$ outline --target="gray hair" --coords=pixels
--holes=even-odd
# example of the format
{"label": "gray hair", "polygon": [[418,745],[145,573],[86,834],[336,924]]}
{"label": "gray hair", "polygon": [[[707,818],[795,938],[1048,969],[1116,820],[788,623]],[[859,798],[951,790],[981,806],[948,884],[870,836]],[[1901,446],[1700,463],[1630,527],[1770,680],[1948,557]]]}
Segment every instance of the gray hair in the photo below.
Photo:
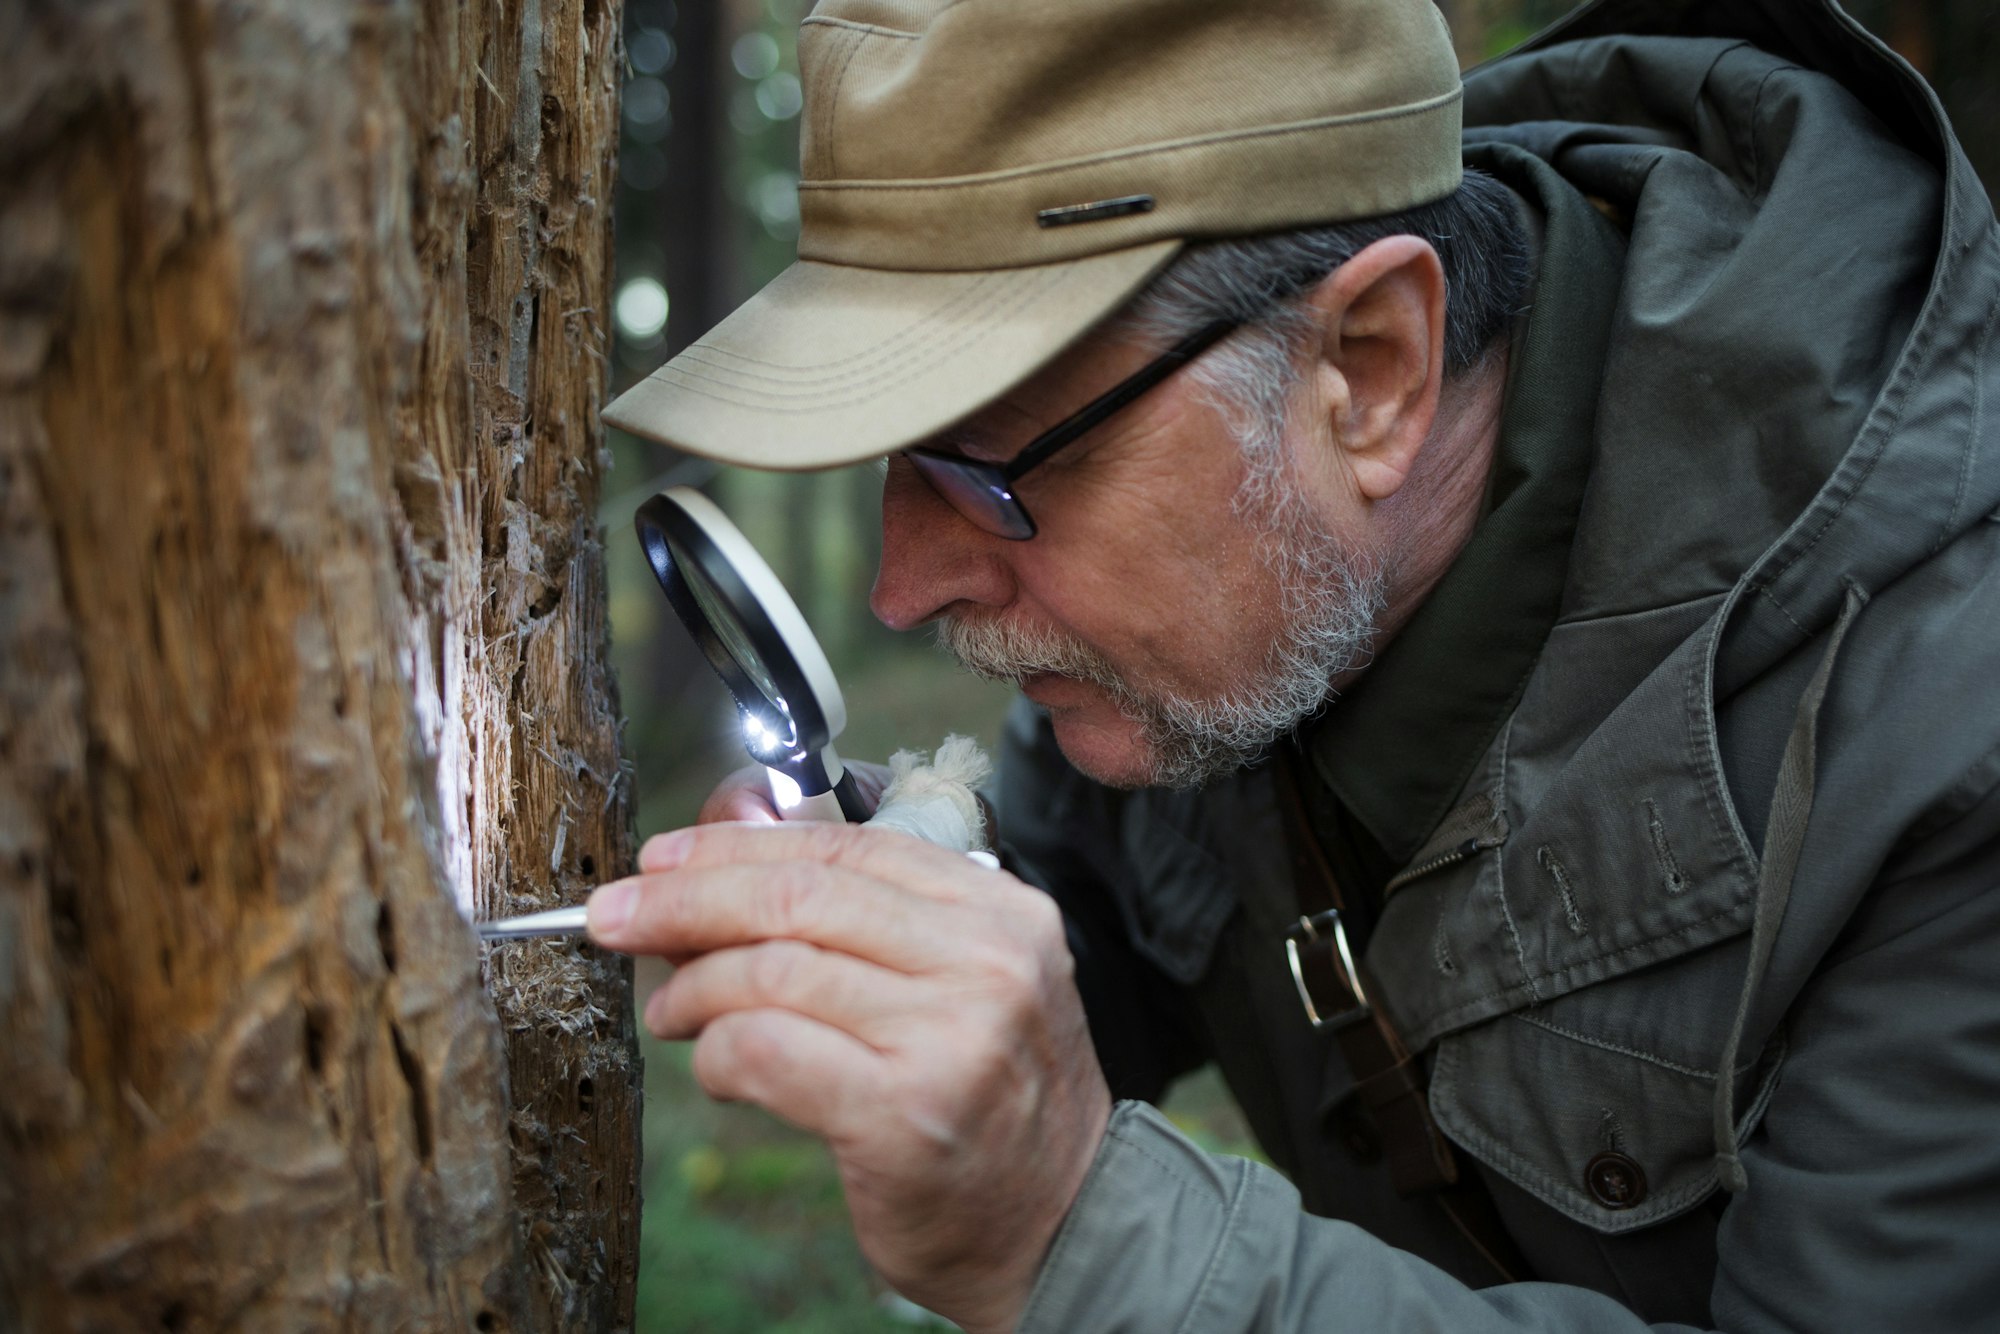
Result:
{"label": "gray hair", "polygon": [[1302,299],[1320,280],[1377,240],[1411,234],[1429,242],[1439,256],[1446,283],[1444,354],[1446,378],[1455,378],[1482,364],[1521,309],[1532,274],[1526,235],[1511,191],[1489,175],[1468,168],[1457,191],[1441,200],[1402,212],[1295,231],[1201,243],[1192,246],[1137,296],[1121,315],[1121,326],[1150,340],[1171,344],[1218,318],[1243,321],[1246,326],[1196,361],[1188,372],[1231,421],[1251,469],[1243,502],[1255,504],[1280,466],[1286,409],[1300,378],[1299,353],[1318,328]]}

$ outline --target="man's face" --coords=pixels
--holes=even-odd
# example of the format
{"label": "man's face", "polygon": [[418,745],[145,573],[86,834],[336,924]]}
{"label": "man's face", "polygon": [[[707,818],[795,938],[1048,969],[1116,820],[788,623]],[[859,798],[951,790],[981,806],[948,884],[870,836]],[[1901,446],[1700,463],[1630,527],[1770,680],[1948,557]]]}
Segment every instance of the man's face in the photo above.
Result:
{"label": "man's face", "polygon": [[[1352,502],[1337,472],[1271,460],[1252,480],[1231,424],[1189,372],[1182,372],[1024,478],[1018,490],[1041,530],[1030,542],[1013,542],[985,533],[944,502],[901,457],[890,460],[884,495],[884,553],[871,605],[884,623],[903,630],[935,619],[941,643],[974,672],[1016,680],[1028,697],[1047,709],[1064,754],[1084,773],[1115,786],[1194,783],[1245,763],[1323,702],[1329,681],[1363,663],[1373,642],[1383,583],[1370,558],[1348,552],[1338,533]],[[938,445],[975,457],[1005,461],[1026,441],[1147,360],[1146,349],[1095,341],[987,409]],[[1287,439],[1280,454],[1311,442]]]}

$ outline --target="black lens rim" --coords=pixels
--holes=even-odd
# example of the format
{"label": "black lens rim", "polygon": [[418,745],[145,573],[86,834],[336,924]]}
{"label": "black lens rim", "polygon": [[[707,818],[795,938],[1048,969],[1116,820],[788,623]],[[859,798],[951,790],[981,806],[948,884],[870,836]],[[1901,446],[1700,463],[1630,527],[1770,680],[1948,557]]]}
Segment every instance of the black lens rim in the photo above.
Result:
{"label": "black lens rim", "polygon": [[[697,519],[663,492],[647,500],[635,513],[634,524],[644,554],[669,603],[742,712],[762,714],[776,704],[793,729],[786,755],[766,762],[775,765],[820,752],[832,742],[830,726],[816,694],[793,653],[759,601]],[[738,626],[757,653],[784,698],[773,702],[739,664],[698,602],[669,545],[677,543],[728,605],[739,613]]]}

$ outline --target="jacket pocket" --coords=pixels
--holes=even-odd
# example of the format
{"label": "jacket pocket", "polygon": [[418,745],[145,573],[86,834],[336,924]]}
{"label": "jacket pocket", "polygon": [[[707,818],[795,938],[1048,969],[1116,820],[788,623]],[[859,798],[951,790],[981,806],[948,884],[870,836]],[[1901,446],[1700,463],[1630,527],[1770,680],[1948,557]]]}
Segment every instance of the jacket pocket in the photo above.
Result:
{"label": "jacket pocket", "polygon": [[[1434,1050],[1430,1102],[1440,1125],[1455,1142],[1545,1203],[1604,1233],[1642,1228],[1693,1206],[1718,1186],[1714,1124],[1717,1066],[1744,987],[1758,868],[1721,774],[1708,665],[1721,622],[1712,602],[1557,627],[1520,703],[1468,787],[1487,794],[1506,825],[1501,846],[1408,883],[1388,900],[1366,959],[1383,1004],[1413,1048]],[[1778,1042],[1732,1074],[1738,1140],[1757,1121],[1776,1077]]]}
{"label": "jacket pocket", "polygon": [[[1545,1203],[1599,1232],[1620,1233],[1652,1225],[1692,1208],[1719,1187],[1712,1116],[1716,1077],[1712,1055],[1721,1050],[1745,961],[1747,937],[1739,937],[1660,966],[1586,988],[1443,1037],[1436,1045],[1429,1100],[1439,1125],[1452,1140]],[[1757,1058],[1735,1070],[1738,1142],[1756,1125],[1776,1084],[1783,1053],[1782,1034]]]}

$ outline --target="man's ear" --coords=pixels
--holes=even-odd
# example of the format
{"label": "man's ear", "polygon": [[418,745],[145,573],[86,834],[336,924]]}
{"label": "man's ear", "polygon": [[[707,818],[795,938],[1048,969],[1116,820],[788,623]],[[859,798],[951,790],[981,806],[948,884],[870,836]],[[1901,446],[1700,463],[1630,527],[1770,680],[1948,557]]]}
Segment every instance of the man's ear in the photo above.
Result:
{"label": "man's ear", "polygon": [[1414,465],[1436,415],[1442,383],[1445,282],[1435,249],[1417,237],[1402,234],[1372,243],[1324,278],[1307,296],[1308,307],[1318,312],[1321,334],[1316,369],[1333,439],[1361,497],[1378,503],[1396,493]]}

